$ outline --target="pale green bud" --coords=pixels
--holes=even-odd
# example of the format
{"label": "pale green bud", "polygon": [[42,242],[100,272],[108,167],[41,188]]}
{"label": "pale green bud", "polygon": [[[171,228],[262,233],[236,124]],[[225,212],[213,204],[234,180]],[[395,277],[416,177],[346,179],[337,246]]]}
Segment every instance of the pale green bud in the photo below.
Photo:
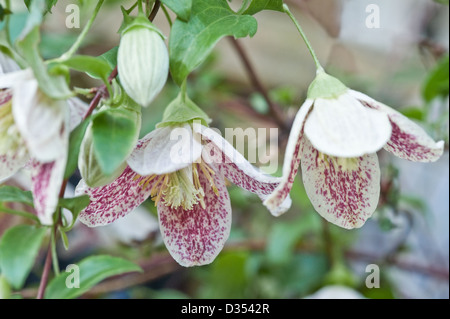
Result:
{"label": "pale green bud", "polygon": [[96,158],[94,148],[92,122],[87,129],[81,145],[80,150],[78,161],[78,165],[81,175],[81,176],[88,186],[94,188],[103,186],[108,184],[112,182],[121,175],[121,174],[125,169],[127,165],[125,161],[112,175],[107,175],[103,173],[101,167]]}
{"label": "pale green bud", "polygon": [[164,86],[167,80],[169,69],[169,57],[167,48],[162,35],[156,27],[147,20],[138,18],[126,28],[123,30],[118,53],[118,72],[121,84],[129,96],[143,107],[148,107]]}

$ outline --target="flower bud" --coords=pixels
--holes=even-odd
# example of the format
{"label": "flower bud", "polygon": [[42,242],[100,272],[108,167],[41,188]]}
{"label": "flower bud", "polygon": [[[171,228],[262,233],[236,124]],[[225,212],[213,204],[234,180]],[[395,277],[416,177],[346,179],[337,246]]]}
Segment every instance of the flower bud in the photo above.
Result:
{"label": "flower bud", "polygon": [[118,72],[121,83],[127,94],[140,105],[147,108],[164,86],[168,77],[169,67],[169,60],[168,51],[161,33],[148,21],[143,21],[139,18],[123,31],[118,52]]}
{"label": "flower bud", "polygon": [[112,182],[122,174],[128,164],[125,161],[113,174],[109,175],[104,174],[99,163],[95,155],[94,146],[93,135],[92,122],[88,127],[80,147],[80,151],[78,161],[78,166],[82,177],[88,186],[94,188],[103,186],[108,184]]}

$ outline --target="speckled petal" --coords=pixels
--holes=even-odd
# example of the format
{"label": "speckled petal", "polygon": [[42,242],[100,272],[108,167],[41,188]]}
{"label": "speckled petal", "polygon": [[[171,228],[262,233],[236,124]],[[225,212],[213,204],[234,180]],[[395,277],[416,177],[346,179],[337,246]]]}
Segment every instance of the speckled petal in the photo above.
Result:
{"label": "speckled petal", "polygon": [[298,112],[294,121],[289,138],[284,156],[283,173],[280,184],[277,187],[267,198],[264,203],[272,212],[279,208],[289,195],[300,165],[304,123],[313,104],[313,100],[306,100]]}
{"label": "speckled petal", "polygon": [[135,149],[127,161],[128,165],[136,172],[142,175],[161,175],[177,171],[190,165],[200,158],[202,148],[200,142],[194,139],[191,126],[187,124],[181,127],[170,126],[156,129],[139,141]]}
{"label": "speckled petal", "polygon": [[125,216],[147,199],[150,195],[155,179],[151,182],[147,182],[146,177],[143,177],[134,172],[130,167],[127,167],[121,175],[115,181],[108,185],[97,188],[89,188],[82,179],[75,189],[75,195],[78,196],[86,194],[90,197],[91,201],[90,205],[80,213],[79,220],[87,226],[92,227],[101,226],[109,224],[121,217]]}
{"label": "speckled petal", "polygon": [[406,117],[393,109],[357,91],[352,91],[353,95],[365,103],[369,107],[388,115],[390,121],[392,126],[392,136],[385,146],[386,150],[403,159],[418,162],[433,162],[437,160],[442,156],[444,149],[444,141],[435,142],[422,128]]}
{"label": "speckled petal", "polygon": [[229,235],[231,226],[231,208],[229,196],[222,176],[218,170],[214,176],[214,182],[219,194],[217,196],[210,186],[208,179],[204,176],[202,172],[199,172],[199,178],[205,193],[204,201],[205,203],[205,209],[199,203],[191,210],[183,210],[182,207],[175,209],[168,207],[161,200],[158,204],[158,210],[161,232],[166,246],[174,259],[181,265],[186,267],[203,265],[211,263],[216,257],[222,249]]}
{"label": "speckled petal", "polygon": [[15,153],[11,155],[13,156],[4,155],[0,155],[0,183],[1,183],[6,180],[12,176],[23,167],[28,162],[29,158],[27,153],[23,154],[23,155],[16,153]]}
{"label": "speckled petal", "polygon": [[335,99],[316,99],[312,110],[305,124],[305,134],[316,149],[328,155],[350,158],[364,155],[374,153],[383,148],[390,138],[391,134],[391,126],[388,118],[385,114],[366,107],[357,99],[347,92]]}
{"label": "speckled petal", "polygon": [[[208,162],[212,162],[219,168],[226,178],[238,186],[257,195],[264,201],[274,190],[280,184],[281,178],[274,177],[263,173],[257,168],[251,164],[229,143],[219,134],[213,130],[199,124],[194,124],[194,130],[202,135],[202,138],[205,144],[203,150],[203,158]],[[273,215],[279,216],[290,208],[291,204],[291,200],[288,196],[280,205],[270,210]]]}
{"label": "speckled petal", "polygon": [[373,154],[366,155],[362,157],[351,159],[338,159],[328,157],[326,161],[321,157],[319,153],[305,137],[304,144],[302,163],[302,170],[303,180],[307,194],[317,212],[324,218],[330,222],[344,228],[351,229],[361,227],[374,212],[378,204],[380,189],[380,173],[377,155]]}
{"label": "speckled petal", "polygon": [[60,191],[63,181],[67,157],[61,157],[60,159],[47,163],[38,162],[35,158],[31,160],[29,167],[31,171],[31,177],[32,185],[31,189],[33,194],[34,204],[37,215],[43,225],[53,225],[53,215],[56,210],[59,198]]}

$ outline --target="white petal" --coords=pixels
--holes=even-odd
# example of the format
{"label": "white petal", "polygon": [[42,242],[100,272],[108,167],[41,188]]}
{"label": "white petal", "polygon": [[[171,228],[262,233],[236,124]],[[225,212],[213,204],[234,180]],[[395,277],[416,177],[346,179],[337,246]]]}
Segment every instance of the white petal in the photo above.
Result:
{"label": "white petal", "polygon": [[353,91],[352,94],[362,101],[366,102],[368,106],[381,112],[388,115],[392,126],[392,135],[385,148],[388,151],[401,158],[417,162],[433,162],[439,159],[444,150],[444,141],[435,142],[422,128],[402,114],[387,106],[357,91]]}
{"label": "white petal", "polygon": [[194,138],[191,126],[187,124],[181,127],[170,126],[156,129],[139,141],[135,149],[127,161],[129,166],[136,172],[143,176],[154,175],[152,174],[161,175],[177,171],[190,165],[200,158],[202,149],[200,142]]}
{"label": "white petal", "polygon": [[15,61],[5,54],[1,52],[0,53],[0,76],[7,73],[14,72],[20,70],[20,68]]}
{"label": "white petal", "polygon": [[29,159],[29,155],[25,152],[24,154],[15,153],[11,155],[0,155],[0,184],[6,180],[12,176],[18,171],[25,166]]}
{"label": "white petal", "polygon": [[55,213],[59,199],[59,194],[63,181],[67,158],[63,156],[55,161],[47,163],[43,163],[33,160],[30,166],[31,167],[32,189],[35,209],[40,220],[43,225],[53,225],[53,214]]}
{"label": "white petal", "polygon": [[356,157],[376,152],[382,148],[388,141],[391,135],[391,126],[388,117],[384,114],[375,110],[366,107],[359,101],[349,93],[341,95],[338,99],[315,99],[314,106],[305,124],[305,133],[315,148],[324,153],[329,155],[341,157]]}
{"label": "white petal", "polygon": [[23,83],[21,82],[28,81],[34,79],[34,77],[33,73],[31,69],[24,69],[26,70],[21,70],[9,73],[1,74],[0,75],[0,89],[7,88],[11,88],[19,86]]}
{"label": "white petal", "polygon": [[[208,163],[214,163],[219,168],[226,178],[238,186],[257,195],[264,201],[274,190],[279,184],[281,179],[263,173],[251,164],[227,141],[219,134],[213,130],[199,124],[194,124],[194,131],[201,134],[204,142],[207,142],[203,149],[203,159]],[[279,207],[274,207],[270,210],[273,215],[279,216],[290,208],[291,200],[288,196]]]}
{"label": "white petal", "polygon": [[301,164],[302,170],[303,180],[307,194],[317,212],[328,221],[341,227],[349,229],[361,227],[365,222],[373,213],[378,205],[380,190],[380,172],[377,154],[371,154],[356,158],[351,159],[345,158],[338,159],[329,157],[325,160],[321,157],[319,153],[305,137],[304,141],[303,156]]}
{"label": "white petal", "polygon": [[304,123],[313,104],[313,100],[306,100],[298,112],[296,116],[292,127],[284,156],[283,173],[280,183],[274,191],[267,198],[264,203],[269,209],[271,211],[276,211],[280,206],[283,207],[283,203],[289,195],[300,165],[301,155],[302,139],[304,134],[303,131]]}
{"label": "white petal", "polygon": [[204,202],[205,206],[198,204],[191,210],[184,210],[181,206],[176,209],[165,206],[162,200],[158,204],[158,212],[161,231],[165,244],[173,258],[181,265],[186,267],[203,265],[211,263],[216,257],[222,249],[230,233],[232,216],[231,211],[230,199],[224,181],[223,175],[218,171],[213,176],[215,185],[218,191],[218,195],[215,194],[210,185],[209,180],[205,177],[203,172],[199,171],[199,180],[205,192]]}
{"label": "white petal", "polygon": [[129,213],[147,199],[150,195],[155,180],[148,182],[144,177],[140,176],[128,167],[127,167],[119,178],[110,184],[99,188],[89,188],[82,179],[75,189],[75,195],[78,196],[86,194],[89,195],[91,202],[80,214],[79,218],[82,223],[90,227],[95,227],[109,224]]}
{"label": "white petal", "polygon": [[70,131],[73,131],[82,121],[89,107],[89,105],[78,98],[69,98],[67,101],[70,111]]}
{"label": "white petal", "polygon": [[60,157],[66,144],[67,136],[62,136],[63,127],[67,120],[69,110],[66,101],[60,100],[54,100],[47,97],[38,89],[38,82],[33,80],[23,82],[20,86],[14,88],[13,97],[13,113],[16,124],[19,130],[26,142],[31,156],[36,158],[39,162],[50,162]]}

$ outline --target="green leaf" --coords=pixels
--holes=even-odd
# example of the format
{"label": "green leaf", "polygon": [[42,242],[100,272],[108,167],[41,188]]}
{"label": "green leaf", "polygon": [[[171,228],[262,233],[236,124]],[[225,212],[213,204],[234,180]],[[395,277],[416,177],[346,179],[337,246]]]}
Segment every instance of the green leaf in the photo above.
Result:
{"label": "green leaf", "polygon": [[86,131],[88,126],[90,122],[90,117],[80,123],[75,129],[71,132],[69,142],[69,153],[64,178],[67,179],[74,173],[77,168],[78,162],[78,156],[80,151],[80,147]]}
{"label": "green leaf", "polygon": [[34,263],[40,247],[45,236],[46,228],[38,228],[27,225],[20,225],[7,230],[2,237],[0,243],[0,268],[3,276],[4,276],[14,289],[21,289]]}
{"label": "green leaf", "polygon": [[117,57],[119,46],[117,46],[115,47],[98,57],[101,59],[102,59],[108,63],[112,70],[117,64]]}
{"label": "green leaf", "polygon": [[0,273],[0,300],[3,300],[11,298],[11,289],[10,285],[4,277]]}
{"label": "green leaf", "polygon": [[0,186],[0,202],[18,202],[26,204],[30,206],[33,206],[33,197],[31,192],[29,191],[24,191],[18,188],[11,186]]}
{"label": "green leaf", "polygon": [[440,3],[445,5],[449,5],[449,0],[434,0],[435,2]]}
{"label": "green leaf", "polygon": [[129,156],[133,150],[139,136],[140,126],[140,114],[133,110],[125,109],[107,109],[96,114],[93,120],[93,138],[95,155],[104,174],[109,175],[113,174]]}
{"label": "green leaf", "polygon": [[[58,0],[45,0],[45,7],[46,11],[44,12],[51,12],[52,7],[56,4]],[[31,9],[31,4],[32,0],[24,0],[25,5],[26,5],[29,10]],[[37,0],[33,0],[35,1]]]}
{"label": "green leaf", "polygon": [[173,24],[169,42],[170,54],[170,66],[172,77],[179,86],[192,71],[202,63],[212,50],[217,42],[225,36],[233,36],[237,38],[252,36],[257,32],[257,21],[253,17],[246,15],[239,15],[232,11],[226,1],[220,0],[198,0],[193,2],[190,20],[188,22],[177,19]]}
{"label": "green leaf", "polygon": [[283,1],[281,0],[253,0],[249,6],[244,12],[244,14],[251,15],[253,15],[261,11],[266,10],[270,10],[283,12]]}
{"label": "green leaf", "polygon": [[8,9],[4,8],[3,5],[0,4],[0,22],[2,22],[4,20],[5,16],[11,14],[12,12]]}
{"label": "green leaf", "polygon": [[193,0],[161,0],[161,4],[162,3],[168,7],[176,14],[179,19],[186,21],[188,21],[190,17],[192,5]]}
{"label": "green leaf", "polygon": [[81,211],[87,207],[90,203],[90,199],[88,195],[82,195],[82,196],[71,198],[61,198],[59,201],[58,205],[61,207],[68,209],[72,214],[72,220],[71,224],[65,227],[64,228],[65,233],[66,232],[72,229]]}
{"label": "green leaf", "polygon": [[17,45],[25,59],[32,69],[40,88],[48,97],[56,99],[66,99],[72,95],[63,76],[50,76],[46,65],[40,56],[38,48],[40,39],[39,26],[36,26],[32,31],[27,34],[24,38],[18,41]]}
{"label": "green leaf", "polygon": [[107,83],[110,72],[111,74],[112,69],[108,63],[104,59],[97,57],[78,55],[79,56],[74,56],[69,59],[65,61],[61,62],[61,64],[78,71],[84,72],[93,78],[100,79]]}
{"label": "green leaf", "polygon": [[439,62],[429,75],[424,85],[423,90],[423,96],[426,101],[429,102],[435,98],[440,97],[447,97],[449,94],[449,57],[447,56],[442,59]]}
{"label": "green leaf", "polygon": [[74,215],[78,216],[79,213],[90,204],[90,199],[88,195],[82,195],[82,196],[71,198],[61,198],[59,201],[58,205],[71,211]]}
{"label": "green leaf", "polygon": [[[47,299],[71,299],[76,298],[88,291],[94,286],[103,280],[109,277],[130,272],[141,272],[142,270],[139,266],[129,261],[116,257],[101,255],[103,256],[97,256],[89,257],[74,266],[78,266],[77,270],[63,272],[52,280],[47,287],[45,297]],[[79,288],[69,288],[69,285],[77,274],[79,274]]]}

